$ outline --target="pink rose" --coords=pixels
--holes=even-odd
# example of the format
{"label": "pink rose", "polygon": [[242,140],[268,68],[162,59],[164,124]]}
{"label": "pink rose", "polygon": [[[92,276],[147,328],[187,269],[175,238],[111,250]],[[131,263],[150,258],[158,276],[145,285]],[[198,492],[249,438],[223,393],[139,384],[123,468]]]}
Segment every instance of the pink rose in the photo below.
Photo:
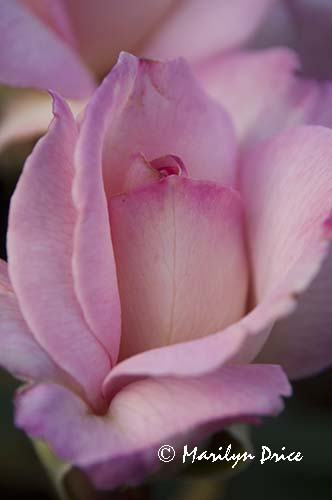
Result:
{"label": "pink rose", "polygon": [[91,99],[81,123],[77,124],[62,98],[54,96],[54,121],[27,161],[12,200],[8,234],[8,274],[5,262],[1,267],[1,364],[21,379],[34,382],[18,393],[16,423],[31,435],[48,441],[59,456],[86,470],[98,488],[112,488],[124,482],[136,483],[160,466],[156,451],[166,442],[179,449],[188,439],[196,440],[235,421],[249,421],[282,410],[281,395],[289,395],[289,387],[280,364],[291,378],[315,373],[332,363],[332,317],[330,312],[331,268],[332,131],[322,127],[295,127],[240,153],[229,116],[218,103],[206,96],[182,60],[162,64],[124,54]]}

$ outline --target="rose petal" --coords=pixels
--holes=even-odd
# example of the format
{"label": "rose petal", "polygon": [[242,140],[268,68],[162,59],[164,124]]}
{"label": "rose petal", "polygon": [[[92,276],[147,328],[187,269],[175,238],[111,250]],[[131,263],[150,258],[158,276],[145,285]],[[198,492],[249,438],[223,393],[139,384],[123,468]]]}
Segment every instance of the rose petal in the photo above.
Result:
{"label": "rose petal", "polygon": [[[268,340],[262,359],[279,363],[286,362],[286,367],[293,376],[303,373],[310,373],[326,366],[332,362],[332,350],[323,348],[331,344],[329,324],[330,312],[328,297],[330,286],[324,265],[319,275],[319,270],[329,251],[330,228],[325,225],[331,214],[332,200],[332,131],[322,127],[300,127],[284,133],[258,146],[248,153],[242,166],[242,192],[244,196],[247,210],[248,230],[254,286],[253,299],[257,304],[273,294],[283,295],[291,303],[306,290],[316,276],[317,279],[300,300],[300,312],[306,303],[306,313],[300,322],[292,321],[292,330],[283,326],[277,327],[272,333],[270,345]],[[321,355],[315,354],[310,362],[311,350],[315,353],[319,350]],[[284,333],[277,340],[277,336],[283,329]],[[311,331],[310,325],[318,327]],[[291,335],[291,341],[285,338]],[[299,312],[295,317],[300,319]],[[284,342],[283,348],[278,346]],[[306,328],[301,327],[306,322]],[[320,299],[317,294],[319,289]],[[272,346],[276,346],[275,352]]]}
{"label": "rose petal", "polygon": [[[282,371],[276,366],[245,365],[226,367],[205,377],[184,379],[168,378],[147,379],[130,385],[113,399],[107,415],[101,418],[90,413],[82,400],[66,389],[50,385],[41,385],[23,392],[18,396],[17,405],[16,424],[34,437],[49,441],[58,456],[86,469],[98,488],[114,488],[123,482],[134,483],[161,466],[156,453],[162,444],[168,443],[177,448],[184,445],[191,431],[204,428],[205,434],[213,432],[234,421],[247,421],[253,418],[278,413],[282,408],[281,395],[289,395],[290,387]],[[118,463],[127,465],[119,471]]]}
{"label": "rose petal", "polygon": [[47,135],[39,142],[26,164],[12,199],[9,220],[8,241],[9,271],[12,283],[25,319],[34,335],[45,349],[60,366],[67,371],[84,386],[89,397],[95,400],[99,397],[100,384],[110,367],[109,359],[105,350],[88,328],[85,322],[74,292],[71,264],[73,248],[73,235],[76,219],[76,215],[71,196],[71,190],[74,172],[73,163],[73,156],[77,138],[76,124],[70,110],[60,98],[55,98],[55,119]]}
{"label": "rose petal", "polygon": [[[280,121],[283,125],[290,110],[289,94],[294,84],[294,72],[299,66],[296,55],[287,49],[271,49],[262,51],[243,51],[233,54],[225,55],[213,58],[195,67],[195,73],[209,94],[220,102],[230,114],[235,125],[239,137],[242,141],[251,138],[275,133],[280,127]],[[287,104],[289,109],[285,109]]]}
{"label": "rose petal", "polygon": [[245,309],[248,279],[242,219],[243,215],[241,201],[235,191],[211,183],[196,181],[174,175],[147,187],[110,198],[110,221],[118,276],[122,316],[121,359],[152,348],[198,338],[223,329],[241,317]]}
{"label": "rose petal", "polygon": [[94,85],[92,77],[71,47],[49,29],[23,5],[14,0],[2,0],[0,4],[0,44],[7,49],[0,51],[0,80],[4,83],[14,86],[35,87],[43,89],[52,88],[66,96],[79,99],[86,97],[92,92]]}
{"label": "rose petal", "polygon": [[293,48],[300,56],[302,69],[301,73],[305,75],[316,79],[323,80],[330,79],[332,75],[330,57],[332,46],[331,26],[332,20],[332,6],[330,0],[293,0],[285,2],[277,2],[256,34],[252,43],[254,46],[259,47],[287,45]]}
{"label": "rose petal", "polygon": [[4,261],[0,260],[0,315],[1,319],[0,338],[0,365],[19,378],[27,380],[50,381],[59,382],[64,381],[65,377],[63,372],[59,368],[39,345],[33,337],[26,324],[22,316],[7,273],[7,265]]}
{"label": "rose petal", "polygon": [[330,299],[332,291],[332,259],[330,249],[323,262],[319,271],[308,288],[298,298],[298,306],[291,316],[284,319],[276,324],[269,338],[258,357],[259,362],[273,363],[279,361],[292,379],[307,376],[329,367],[332,363],[332,316],[330,310]]}
{"label": "rose petal", "polygon": [[158,25],[172,5],[172,0],[142,0],[138,2],[130,0],[93,0],[66,0],[66,5],[78,40],[79,50],[87,64],[98,74],[103,76],[112,66],[121,50],[134,51],[135,47],[154,27]]}
{"label": "rose petal", "polygon": [[210,0],[208,6],[203,0],[191,0],[180,3],[170,14],[163,24],[150,39],[143,53],[149,57],[166,58],[173,58],[180,55],[191,60],[196,60],[216,53],[234,48],[248,39],[253,33],[264,17],[274,2],[274,0]]}
{"label": "rose petal", "polygon": [[73,27],[68,15],[67,8],[63,0],[19,0],[20,3],[24,5],[39,18],[42,20],[45,25],[50,28],[70,45],[75,47],[76,45],[75,35],[73,31]]}
{"label": "rose petal", "polygon": [[108,195],[122,192],[126,173],[136,155],[141,152],[150,161],[166,155],[174,155],[180,157],[189,172],[190,176],[234,186],[236,174],[235,164],[236,148],[233,130],[228,117],[220,106],[208,98],[198,85],[185,62],[181,60],[165,63],[140,60],[128,54],[122,54],[117,65],[104,81],[88,107],[86,119],[89,120],[89,132],[90,148],[100,156],[100,149],[104,143],[103,158],[105,185]]}

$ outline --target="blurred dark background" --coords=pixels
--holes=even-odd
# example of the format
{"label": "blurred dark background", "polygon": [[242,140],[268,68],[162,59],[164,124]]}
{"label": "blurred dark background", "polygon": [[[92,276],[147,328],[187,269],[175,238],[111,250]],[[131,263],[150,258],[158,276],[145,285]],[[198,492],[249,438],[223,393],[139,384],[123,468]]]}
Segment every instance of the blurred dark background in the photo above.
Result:
{"label": "blurred dark background", "polygon": [[[265,420],[263,425],[252,430],[252,438],[258,455],[262,445],[268,446],[274,451],[280,451],[283,445],[290,451],[301,451],[304,457],[301,462],[267,463],[260,465],[257,459],[244,471],[216,489],[214,498],[226,500],[240,500],[253,497],[257,500],[332,500],[332,374],[330,370],[316,377],[295,383],[293,397],[287,401],[285,410],[279,418]],[[41,500],[53,499],[51,485],[44,470],[38,461],[30,443],[24,434],[14,428],[12,398],[17,382],[2,370],[0,372],[0,500],[28,499]],[[0,252],[2,258],[6,258],[5,239],[9,202],[24,159],[33,146],[32,142],[8,150],[0,156]],[[204,494],[204,489],[194,496],[193,491],[184,490],[183,497],[175,488],[174,484],[165,481],[155,487],[155,497],[161,500],[171,498],[197,500],[211,499],[211,492]],[[181,487],[175,482],[177,489],[181,491]]]}

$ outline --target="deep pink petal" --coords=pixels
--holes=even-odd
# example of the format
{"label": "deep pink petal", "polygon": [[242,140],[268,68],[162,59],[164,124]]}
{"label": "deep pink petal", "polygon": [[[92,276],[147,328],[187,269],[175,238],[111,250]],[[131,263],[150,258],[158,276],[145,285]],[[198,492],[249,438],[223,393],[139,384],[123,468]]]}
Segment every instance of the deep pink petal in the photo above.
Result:
{"label": "deep pink petal", "polygon": [[[188,441],[192,432],[196,430],[199,436],[213,432],[235,421],[247,421],[253,418],[278,413],[282,408],[281,395],[289,395],[290,387],[281,369],[277,366],[246,365],[227,367],[204,377],[182,379],[170,378],[148,379],[129,385],[112,400],[108,413],[105,417],[98,417],[90,413],[82,400],[68,390],[53,385],[42,385],[20,393],[17,402],[16,424],[35,437],[47,440],[60,457],[86,469],[97,486],[101,488],[113,488],[125,482],[132,483],[140,480],[160,467],[156,454],[161,445],[168,443],[179,449]],[[119,464],[123,465],[120,471]]]}
{"label": "deep pink petal", "polygon": [[142,153],[150,161],[166,155],[175,155],[182,159],[191,177],[210,180],[228,185],[234,185],[236,175],[235,164],[236,148],[233,130],[229,119],[221,107],[206,96],[192,76],[188,67],[184,61],[178,60],[167,63],[140,60],[128,54],[122,54],[118,63],[96,93],[87,110],[87,118],[86,132],[89,136],[89,146],[100,159],[101,148],[104,144],[103,163],[106,189],[108,194],[116,194],[123,191],[125,175],[137,154]]}
{"label": "deep pink petal", "polygon": [[89,329],[83,318],[83,314],[74,293],[72,271],[73,236],[77,214],[73,206],[71,191],[74,173],[73,156],[77,138],[76,124],[70,110],[60,98],[56,98],[54,111],[55,119],[47,135],[39,142],[26,164],[12,199],[9,222],[8,240],[9,272],[24,317],[35,337],[56,362],[84,386],[90,399],[98,397],[101,382],[109,369],[109,358],[105,350]]}
{"label": "deep pink petal", "polygon": [[247,40],[254,32],[274,2],[274,0],[210,0],[208,6],[203,0],[190,0],[180,3],[169,15],[153,36],[149,39],[146,47],[143,46],[143,53],[149,57],[166,58],[173,58],[180,55],[191,60],[196,60],[216,53],[234,48]]}
{"label": "deep pink petal", "polygon": [[[248,230],[253,280],[253,301],[259,303],[274,295],[284,296],[290,304],[299,301],[299,311],[307,310],[301,316],[298,312],[288,327],[285,322],[275,327],[265,349],[262,359],[285,364],[290,373],[294,376],[319,370],[332,362],[332,349],[326,347],[331,347],[329,290],[331,286],[330,277],[324,265],[319,275],[319,270],[325,258],[329,259],[331,230],[329,221],[332,207],[332,131],[322,127],[300,127],[284,133],[254,148],[246,157],[242,166],[242,191],[247,209]],[[311,350],[315,353],[311,359]],[[315,277],[316,281],[309,287]],[[303,321],[307,325],[303,329]],[[292,340],[286,340],[290,335]]]}
{"label": "deep pink petal", "polygon": [[0,53],[0,81],[9,85],[23,87],[51,88],[68,97],[80,99],[88,96],[94,88],[94,82],[89,72],[71,47],[63,40],[53,32],[25,6],[15,0],[2,0],[0,4],[0,43],[3,49]]}
{"label": "deep pink petal", "polygon": [[122,316],[121,359],[152,348],[199,338],[223,329],[243,316],[246,304],[248,277],[244,240],[242,203],[236,191],[206,182],[194,181],[184,177],[173,175],[146,187],[110,198],[110,221],[118,276]]}

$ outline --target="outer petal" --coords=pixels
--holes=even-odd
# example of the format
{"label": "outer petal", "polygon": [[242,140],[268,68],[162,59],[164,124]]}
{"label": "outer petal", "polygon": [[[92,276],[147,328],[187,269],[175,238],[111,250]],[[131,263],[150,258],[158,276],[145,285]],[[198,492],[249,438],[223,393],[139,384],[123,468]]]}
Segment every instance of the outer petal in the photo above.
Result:
{"label": "outer petal", "polygon": [[41,19],[44,24],[52,30],[74,47],[76,46],[75,36],[73,32],[73,27],[68,15],[66,3],[62,0],[17,0],[24,5],[39,18]]}
{"label": "outer petal", "polygon": [[[255,302],[259,302],[274,294],[284,295],[292,303],[296,295],[305,291],[316,276],[315,281],[302,298],[299,296],[300,308],[303,299],[307,305],[305,314],[301,316],[297,313],[296,318],[304,318],[295,326],[294,319],[291,325],[294,328],[285,330],[286,322],[280,327],[284,333],[277,338],[280,331],[277,325],[266,345],[266,356],[262,353],[262,359],[285,364],[293,376],[316,371],[332,362],[331,321],[329,298],[330,282],[331,277],[325,273],[326,269],[322,268],[323,273],[317,274],[324,258],[328,267],[330,249],[327,241],[330,237],[330,224],[325,222],[330,218],[332,203],[332,131],[321,127],[301,127],[280,135],[276,138],[256,147],[246,158],[242,167],[242,190],[247,207],[248,229],[254,285],[253,298]],[[309,334],[309,324],[317,327]],[[316,293],[320,289],[320,300]],[[288,341],[286,337],[291,335],[292,339]],[[311,351],[316,353],[311,359]],[[307,325],[304,329],[302,321]],[[275,351],[271,345],[277,346]]]}
{"label": "outer petal", "polygon": [[65,377],[61,370],[38,344],[29,330],[22,316],[7,273],[7,264],[0,260],[0,320],[1,324],[0,329],[0,365],[19,378],[31,380],[36,380],[63,381]]}
{"label": "outer petal", "polygon": [[332,49],[331,25],[332,21],[332,6],[330,0],[289,0],[284,2],[280,1],[276,3],[275,8],[271,10],[267,18],[254,38],[253,43],[256,47],[268,46],[287,45],[293,48],[299,54],[302,65],[302,73],[307,76],[322,80],[331,78],[332,74],[332,70],[330,54]]}
{"label": "outer petal", "polygon": [[287,49],[278,48],[258,51],[245,51],[213,58],[196,66],[194,71],[208,93],[224,106],[232,118],[239,137],[244,142],[267,138],[284,129],[307,123],[331,126],[332,122],[331,102],[332,96],[331,84],[311,81],[296,77],[296,71],[300,69],[300,65],[295,54]]}
{"label": "outer petal", "polygon": [[144,49],[144,54],[150,57],[167,58],[172,58],[180,55],[191,60],[196,60],[222,51],[231,49],[246,41],[255,30],[275,0],[210,0],[208,6],[204,0],[189,0],[179,4],[169,15],[162,26],[155,32]]}
{"label": "outer petal", "polygon": [[151,30],[158,26],[172,6],[172,0],[140,0],[139,2],[130,0],[89,0],[66,0],[66,6],[74,27],[80,52],[91,68],[101,76],[110,70],[121,50],[133,51],[136,45],[146,38]]}
{"label": "outer petal", "polygon": [[58,91],[66,96],[79,99],[87,96],[92,92],[94,85],[91,75],[81,62],[71,47],[49,29],[23,5],[15,0],[2,0],[0,4],[0,45],[7,49],[0,52],[0,81],[13,86],[45,88],[51,88]]}
{"label": "outer petal", "polygon": [[305,74],[316,78],[325,79],[330,79],[332,74],[330,54],[332,49],[332,37],[331,33],[332,13],[332,9],[331,2],[324,0],[315,1],[311,0],[292,0],[289,6],[290,12],[293,19],[293,28],[296,40],[294,48],[298,51],[303,62],[303,70]]}
{"label": "outer petal", "polygon": [[220,330],[231,324],[243,315],[246,304],[248,273],[244,244],[243,215],[241,200],[235,191],[211,183],[196,181],[174,175],[147,187],[110,198],[110,221],[118,276],[122,315],[121,358],[126,358],[134,354],[153,348],[199,338]]}
{"label": "outer petal", "polygon": [[48,134],[38,144],[27,162],[12,199],[9,222],[8,241],[9,267],[10,276],[24,316],[31,330],[40,343],[51,355],[53,359],[84,386],[90,399],[97,398],[100,385],[110,366],[107,353],[88,328],[85,322],[74,292],[71,264],[73,249],[73,235],[76,218],[71,196],[73,177],[73,157],[77,136],[76,124],[67,106],[58,97],[55,102],[55,120]]}
{"label": "outer petal", "polygon": [[[215,57],[195,67],[195,72],[199,79],[208,93],[222,104],[231,115],[240,139],[245,140],[250,136],[267,135],[280,126],[280,119],[285,120],[285,105],[288,101],[288,95],[293,83],[293,73],[299,65],[295,55],[286,49],[271,49],[263,51],[243,51],[233,54]],[[282,111],[278,110],[282,104]],[[279,116],[283,111],[283,117]]]}
{"label": "outer petal", "polygon": [[17,403],[16,423],[33,436],[48,440],[58,455],[86,469],[99,488],[113,488],[124,482],[134,484],[161,467],[157,457],[157,451],[162,444],[168,443],[179,449],[187,442],[195,429],[201,437],[234,421],[245,421],[257,417],[278,413],[282,407],[280,395],[289,395],[290,388],[280,368],[275,366],[246,365],[227,367],[205,377],[184,379],[168,378],[147,379],[130,385],[113,399],[106,417],[97,417],[88,412],[84,402],[67,390],[56,386],[42,385],[20,394]]}
{"label": "outer petal", "polygon": [[[137,153],[143,153],[148,160],[171,154],[180,157],[186,166],[191,177],[210,180],[232,186],[236,178],[235,163],[236,148],[233,130],[229,119],[221,107],[206,96],[192,76],[188,67],[184,61],[178,60],[168,63],[162,63],[137,59],[129,54],[122,54],[118,63],[96,93],[87,111],[87,118],[90,124],[90,139],[93,135],[94,127],[98,127],[98,134],[94,133],[95,137],[94,144],[90,141],[90,147],[95,149],[104,143],[103,160],[106,191],[110,195],[123,191],[124,176]],[[104,123],[102,137],[100,123]],[[105,130],[107,122],[109,127]]]}
{"label": "outer petal", "polygon": [[328,367],[332,364],[332,318],[330,300],[332,292],[332,254],[330,248],[319,271],[306,291],[304,291],[298,299],[298,306],[291,316],[280,321],[276,324],[269,338],[258,357],[260,362],[280,362],[291,378],[297,378],[307,376]]}

